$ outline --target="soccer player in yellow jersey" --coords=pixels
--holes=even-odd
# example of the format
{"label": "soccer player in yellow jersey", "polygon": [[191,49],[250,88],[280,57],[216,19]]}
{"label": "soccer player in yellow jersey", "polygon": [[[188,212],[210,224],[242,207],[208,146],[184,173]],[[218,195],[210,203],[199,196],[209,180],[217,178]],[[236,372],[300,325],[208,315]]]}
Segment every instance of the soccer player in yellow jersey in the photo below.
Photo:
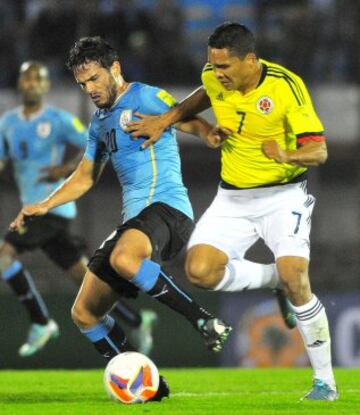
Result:
{"label": "soccer player in yellow jersey", "polygon": [[[208,125],[207,140],[211,147],[221,146],[221,180],[216,197],[198,223],[189,241],[186,263],[186,270],[189,280],[197,286],[214,290],[237,291],[247,288],[271,287],[279,277],[296,315],[298,328],[303,338],[314,372],[313,387],[304,399],[333,401],[339,398],[332,368],[329,329],[325,310],[319,299],[312,293],[309,280],[309,237],[311,216],[315,198],[306,191],[306,171],[309,166],[318,166],[327,160],[327,150],[322,125],[314,109],[308,92],[301,78],[283,67],[258,58],[256,54],[254,35],[244,26],[237,23],[225,23],[217,28],[209,38],[208,59],[202,74],[203,85],[178,105],[159,117],[142,117],[142,121],[134,122],[129,125],[134,137],[146,134],[150,138],[143,146],[147,146],[156,141],[161,131],[168,126],[212,106],[218,126],[214,128]],[[244,259],[245,253],[261,237],[274,255],[277,266],[254,264]]]}

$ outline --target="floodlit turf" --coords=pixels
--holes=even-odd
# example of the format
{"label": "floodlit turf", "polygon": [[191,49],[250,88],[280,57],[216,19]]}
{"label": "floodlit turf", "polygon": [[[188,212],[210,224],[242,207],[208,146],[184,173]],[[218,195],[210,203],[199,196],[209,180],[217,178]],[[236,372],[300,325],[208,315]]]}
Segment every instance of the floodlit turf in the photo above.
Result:
{"label": "floodlit turf", "polygon": [[160,415],[164,414],[171,415],[228,415],[255,414],[259,415],[276,414],[316,415],[321,414],[360,414],[360,370],[353,370],[340,369],[336,371],[342,399],[336,402],[300,402],[299,398],[309,389],[311,374],[310,370],[296,369],[281,369],[277,370],[265,369],[164,369],[160,372],[168,379],[172,391],[171,398],[159,403],[128,405],[116,404],[109,400],[104,392],[102,382],[102,371],[97,370],[87,371],[76,370],[72,371],[0,371],[0,415],[23,415],[32,414],[41,415],[66,414],[101,415],[129,414]]}

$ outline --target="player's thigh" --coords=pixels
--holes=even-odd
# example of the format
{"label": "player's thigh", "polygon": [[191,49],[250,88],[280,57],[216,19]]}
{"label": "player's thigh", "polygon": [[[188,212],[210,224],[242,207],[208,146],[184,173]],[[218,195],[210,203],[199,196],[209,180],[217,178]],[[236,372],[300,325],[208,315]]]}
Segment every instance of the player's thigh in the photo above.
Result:
{"label": "player's thigh", "polygon": [[312,195],[306,194],[298,188],[299,192],[293,192],[291,197],[281,200],[275,201],[274,207],[272,212],[264,217],[261,222],[261,230],[265,242],[273,253],[276,259],[280,257],[301,257],[309,259],[310,255],[310,241],[311,219],[312,213],[315,203],[315,199]]}
{"label": "player's thigh", "polygon": [[[212,212],[206,211],[197,224],[193,233],[190,238],[187,249],[194,251],[196,246],[203,245],[209,246],[214,248],[213,250],[208,248],[200,248],[205,256],[211,261],[212,254],[215,253],[214,258],[221,260],[223,257],[222,253],[226,255],[228,259],[237,258],[243,258],[247,250],[257,241],[258,237],[254,226],[249,219],[240,217],[222,216]],[[216,252],[221,250],[221,253]]]}
{"label": "player's thigh", "polygon": [[123,231],[117,228],[104,241],[89,260],[88,269],[105,283],[109,285],[112,289],[123,297],[136,298],[138,293],[138,288],[120,275],[110,264],[110,257],[116,244]]}
{"label": "player's thigh", "polygon": [[141,265],[142,260],[150,257],[152,252],[152,246],[149,237],[143,232],[137,229],[126,229],[121,235],[117,241],[110,255],[110,264],[123,278],[130,279],[136,274]]}
{"label": "player's thigh", "polygon": [[107,314],[113,307],[119,298],[119,294],[114,291],[110,286],[89,270],[85,275],[85,276],[73,306],[73,310],[81,321],[81,314],[89,314],[93,316],[97,319],[101,318]]}

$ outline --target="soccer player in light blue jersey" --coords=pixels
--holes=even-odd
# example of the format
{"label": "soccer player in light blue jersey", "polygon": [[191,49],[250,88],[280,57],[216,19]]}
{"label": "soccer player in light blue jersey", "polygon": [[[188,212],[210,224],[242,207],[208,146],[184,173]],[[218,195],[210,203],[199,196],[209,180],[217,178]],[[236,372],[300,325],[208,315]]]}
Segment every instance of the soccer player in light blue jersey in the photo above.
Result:
{"label": "soccer player in light blue jersey", "polygon": [[[94,186],[107,162],[110,158],[122,188],[124,221],[103,243],[90,260],[89,268],[72,310],[73,319],[83,333],[107,360],[130,347],[123,331],[108,314],[120,293],[141,290],[184,316],[203,336],[209,348],[215,351],[221,350],[231,328],[198,305],[167,273],[161,265],[161,261],[173,258],[186,243],[193,228],[193,212],[182,180],[179,155],[176,141],[175,130],[171,128],[164,132],[164,139],[145,150],[141,150],[141,141],[133,141],[126,129],[127,124],[138,110],[144,113],[161,113],[167,111],[176,101],[164,90],[137,82],[129,83],[124,80],[117,52],[100,37],[82,38],[70,51],[68,65],[72,71],[78,84],[89,96],[98,108],[91,121],[88,142],[84,157],[73,174],[47,198],[36,204],[25,206],[11,225],[12,230],[21,228],[26,217],[46,215],[49,210],[79,198]],[[197,118],[180,124],[181,129],[202,136],[212,128],[204,120]],[[161,376],[160,387],[155,401],[169,395],[169,389]],[[109,207],[104,206],[103,215]]]}
{"label": "soccer player in light blue jersey", "polygon": [[[22,105],[5,113],[0,120],[0,168],[4,167],[6,159],[11,159],[14,167],[15,179],[19,189],[22,203],[27,204],[43,199],[56,189],[75,168],[80,158],[76,157],[67,163],[63,161],[66,146],[70,144],[79,148],[81,155],[86,147],[87,131],[78,118],[63,110],[43,104],[43,98],[49,88],[49,80],[48,69],[42,63],[34,62],[24,62],[20,69],[19,88],[22,100]],[[0,246],[0,274],[12,289],[27,311],[31,322],[28,338],[18,351],[21,356],[29,356],[41,349],[50,339],[58,336],[59,330],[55,321],[50,317],[46,306],[35,286],[32,277],[17,258],[22,252],[40,248],[56,264],[66,271],[79,286],[87,270],[87,259],[84,254],[85,245],[79,237],[72,236],[69,231],[69,224],[76,214],[75,202],[70,202],[51,210],[46,216],[35,218],[17,232],[10,232],[5,235],[5,240]],[[137,332],[142,350],[148,352],[152,344],[151,328],[155,312],[143,310],[141,315],[122,303],[118,303],[116,307],[117,313],[132,326],[138,328]]]}

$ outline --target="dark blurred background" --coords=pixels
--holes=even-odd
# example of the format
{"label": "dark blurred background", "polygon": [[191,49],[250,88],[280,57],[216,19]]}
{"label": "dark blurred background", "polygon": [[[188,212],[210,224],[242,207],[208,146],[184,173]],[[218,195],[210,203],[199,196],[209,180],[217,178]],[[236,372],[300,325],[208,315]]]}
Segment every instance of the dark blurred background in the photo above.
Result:
{"label": "dark blurred background", "polygon": [[[206,60],[206,41],[216,25],[228,20],[243,22],[257,34],[259,57],[282,64],[302,76],[309,88],[316,108],[326,127],[330,157],[326,165],[310,171],[309,189],[318,199],[313,217],[311,271],[313,289],[323,298],[330,314],[336,365],[360,366],[359,221],[359,182],[360,42],[360,2],[351,0],[79,0],[0,0],[0,113],[17,105],[16,82],[19,64],[28,59],[42,60],[49,66],[53,85],[47,102],[71,111],[87,123],[93,110],[91,103],[82,95],[65,66],[67,52],[77,38],[87,35],[102,35],[119,50],[126,79],[152,83],[165,88],[179,100],[200,84],[200,71]],[[156,329],[156,346],[152,355],[157,363],[169,366],[224,365],[305,365],[307,360],[302,355],[295,361],[279,360],[280,352],[291,344],[288,333],[278,325],[266,327],[262,343],[270,352],[267,364],[257,360],[263,349],[250,358],[246,351],[251,335],[246,328],[250,321],[255,322],[265,313],[276,313],[270,293],[223,294],[204,293],[188,285],[184,278],[182,254],[170,267],[174,274],[194,295],[220,314],[225,315],[236,327],[232,342],[219,358],[205,352],[199,336],[177,316],[166,313],[162,307],[142,297],[137,306],[155,307],[160,314],[160,322]],[[39,252],[24,255],[24,261],[32,272],[53,313],[62,326],[63,336],[37,356],[25,361],[17,357],[17,349],[24,339],[27,328],[26,317],[4,284],[0,284],[0,367],[88,367],[102,365],[101,361],[81,337],[70,320],[70,307],[75,295],[75,287]],[[109,167],[95,189],[78,203],[79,213],[73,230],[87,237],[90,254],[120,221],[121,196],[115,177]],[[198,219],[214,196],[219,178],[219,152],[207,149],[198,139],[179,135],[183,174]],[[4,233],[10,220],[20,207],[10,167],[0,177],[0,230]],[[250,258],[265,262],[273,261],[270,254],[260,242],[249,253]]]}

